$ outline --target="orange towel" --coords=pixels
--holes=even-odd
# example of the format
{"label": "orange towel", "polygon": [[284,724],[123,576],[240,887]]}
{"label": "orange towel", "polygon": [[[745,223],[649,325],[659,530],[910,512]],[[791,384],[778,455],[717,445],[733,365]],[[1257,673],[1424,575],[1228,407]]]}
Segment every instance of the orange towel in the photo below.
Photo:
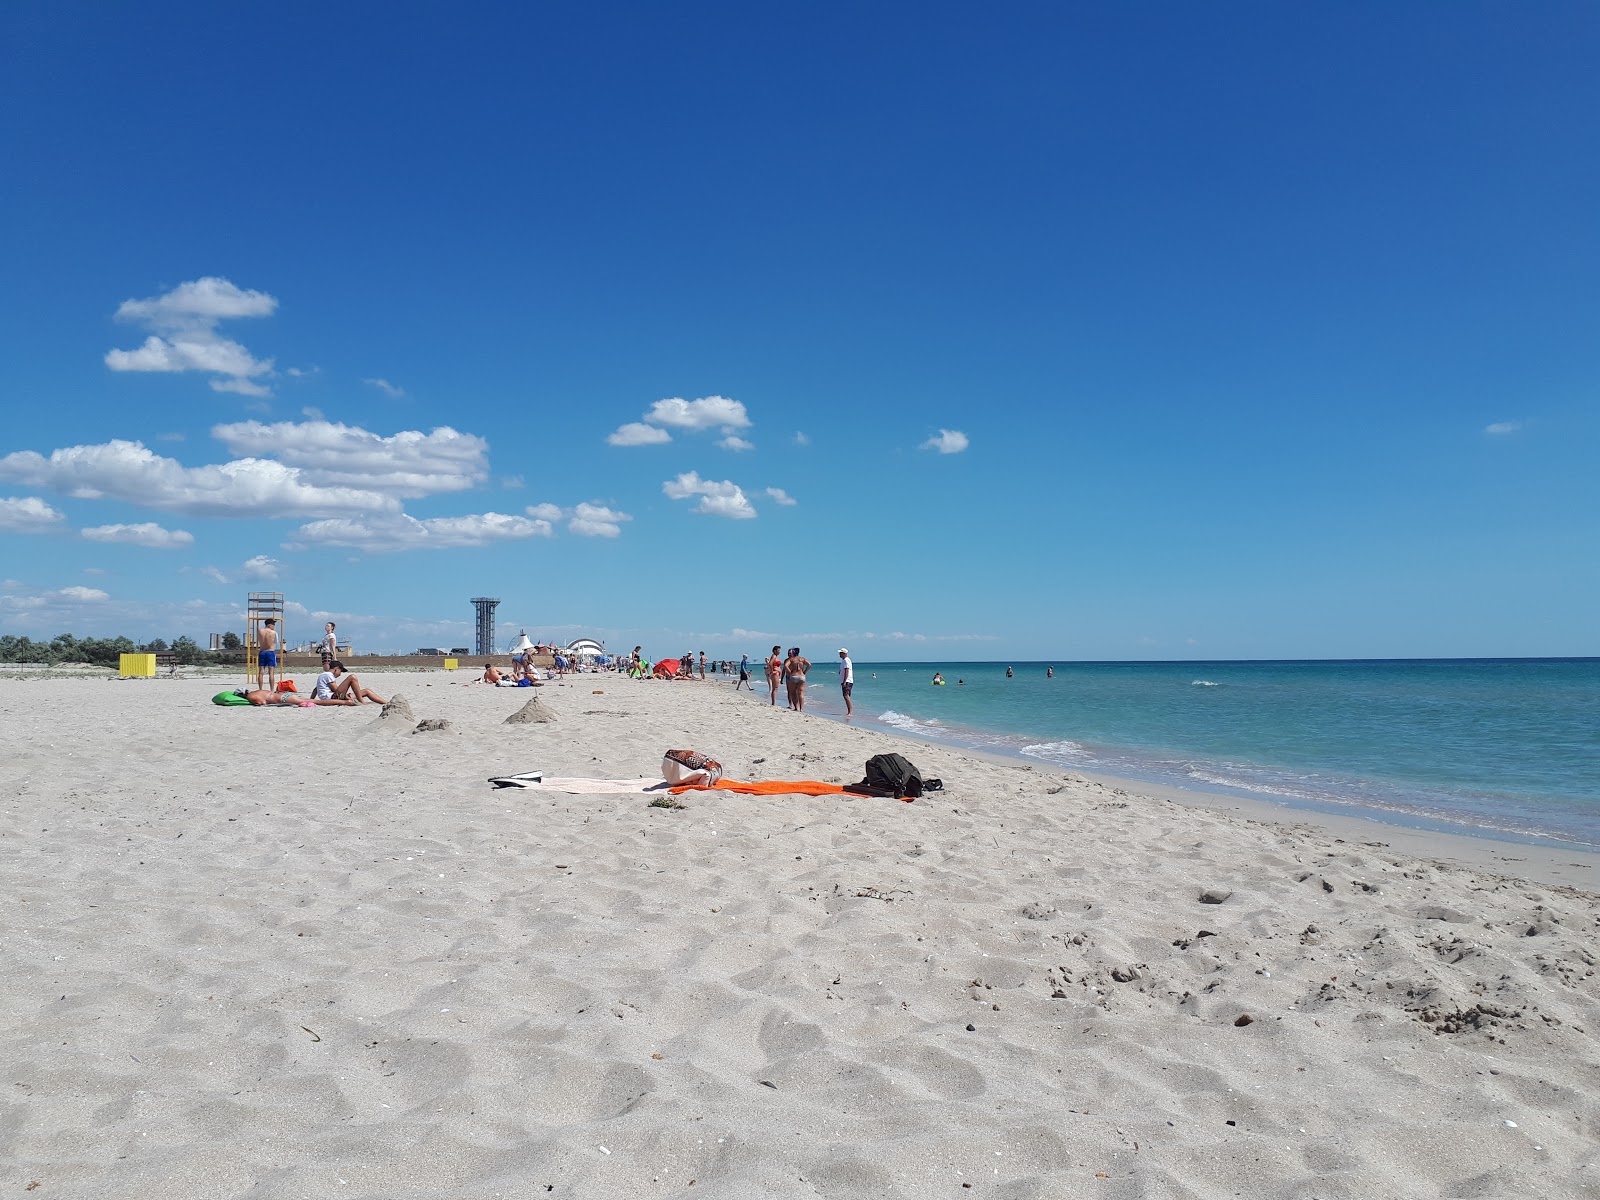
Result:
{"label": "orange towel", "polygon": [[[840,785],[816,781],[776,781],[742,782],[724,778],[709,786],[693,784],[677,786],[670,789],[673,794],[694,790],[721,790],[754,795],[772,795],[801,794],[814,796],[846,794],[846,789]],[[906,802],[913,802],[910,796],[901,798]]]}

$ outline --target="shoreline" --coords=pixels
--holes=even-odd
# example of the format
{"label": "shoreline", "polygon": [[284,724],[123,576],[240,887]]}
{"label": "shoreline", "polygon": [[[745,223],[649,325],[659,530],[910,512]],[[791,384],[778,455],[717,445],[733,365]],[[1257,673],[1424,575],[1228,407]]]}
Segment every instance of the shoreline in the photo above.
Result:
{"label": "shoreline", "polygon": [[1347,811],[1336,811],[1334,801],[1310,802],[1288,796],[1254,795],[1191,783],[1178,784],[1066,765],[990,747],[968,745],[956,736],[946,740],[920,731],[882,723],[875,716],[863,715],[858,701],[856,720],[848,721],[831,692],[822,704],[813,708],[808,697],[807,715],[920,745],[953,749],[1001,764],[1018,765],[1065,778],[1089,779],[1123,790],[1214,811],[1233,811],[1257,821],[1316,827],[1355,840],[1370,842],[1384,838],[1412,853],[1484,868],[1495,862],[1521,864],[1543,883],[1568,883],[1600,891],[1600,850],[1554,836],[1475,827],[1465,822],[1350,803]]}

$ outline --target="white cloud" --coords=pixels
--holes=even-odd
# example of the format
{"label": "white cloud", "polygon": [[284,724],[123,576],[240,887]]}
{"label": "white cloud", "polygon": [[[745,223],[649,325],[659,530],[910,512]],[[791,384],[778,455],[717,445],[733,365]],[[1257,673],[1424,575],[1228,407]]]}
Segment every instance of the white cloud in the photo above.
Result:
{"label": "white cloud", "polygon": [[110,599],[109,594],[103,590],[77,585],[58,589],[54,594],[65,599],[86,602],[100,603]]}
{"label": "white cloud", "polygon": [[303,416],[314,421],[321,421],[325,420],[325,415],[322,410],[314,406],[304,406],[301,411]]}
{"label": "white cloud", "polygon": [[48,459],[34,451],[17,451],[0,459],[0,479],[46,488],[81,499],[111,498],[153,509],[189,514],[241,517],[304,517],[397,511],[399,501],[381,492],[347,487],[324,487],[308,483],[299,469],[274,461],[249,458],[191,469],[152,452],[141,443],[115,440],[104,444],[70,447],[53,451]]}
{"label": "white cloud", "polygon": [[525,487],[525,480],[523,475],[519,474],[503,476],[500,481],[502,487],[509,489],[519,489]]}
{"label": "white cloud", "polygon": [[1493,435],[1505,435],[1513,433],[1523,428],[1521,422],[1515,421],[1506,421],[1488,424],[1483,432]]}
{"label": "white cloud", "polygon": [[0,531],[24,533],[42,533],[63,527],[64,515],[39,497],[23,497],[19,498],[0,498]]}
{"label": "white cloud", "polygon": [[753,443],[736,435],[729,435],[718,441],[717,445],[727,450],[739,452],[755,449]]}
{"label": "white cloud", "polygon": [[107,573],[106,569],[94,567],[85,567],[82,572],[87,575],[96,576],[103,575]]}
{"label": "white cloud", "polygon": [[267,456],[299,469],[305,483],[320,487],[345,486],[370,489],[392,496],[410,498],[469,489],[488,479],[487,441],[444,425],[425,434],[413,429],[384,437],[361,428],[318,420],[267,424],[253,421],[216,425],[211,432],[235,454],[256,457]]}
{"label": "white cloud", "polygon": [[614,538],[620,535],[620,522],[632,519],[630,515],[607,507],[580,502],[574,510],[568,525],[569,532],[580,536]]}
{"label": "white cloud", "polygon": [[350,547],[376,553],[423,549],[439,549],[483,546],[497,542],[552,536],[553,530],[550,521],[489,512],[458,517],[418,519],[402,513],[370,518],[322,520],[303,525],[286,545],[292,550],[314,545]]}
{"label": "white cloud", "polygon": [[783,488],[769,487],[764,490],[768,496],[781,506],[795,506],[798,502],[787,494]]}
{"label": "white cloud", "polygon": [[404,398],[407,394],[402,388],[383,378],[366,378],[363,382],[377,388],[392,398]]}
{"label": "white cloud", "polygon": [[811,438],[804,432],[797,431],[793,436],[793,443],[798,446],[809,446],[811,443]]}
{"label": "white cloud", "polygon": [[631,422],[623,425],[607,437],[608,443],[615,446],[635,446],[667,443],[672,441],[671,435],[666,430],[637,422]]}
{"label": "white cloud", "polygon": [[953,454],[965,451],[969,445],[969,437],[960,431],[941,429],[936,436],[930,437],[919,448],[936,450],[942,454]]}
{"label": "white cloud", "polygon": [[136,524],[114,524],[85,528],[81,532],[82,537],[95,542],[128,544],[160,549],[174,549],[188,547],[194,543],[194,536],[185,530],[168,530],[155,523],[147,522]]}
{"label": "white cloud", "polygon": [[721,427],[726,434],[751,425],[743,402],[715,395],[690,401],[679,398],[659,399],[644,416],[645,421],[655,425],[697,430]]}
{"label": "white cloud", "polygon": [[133,350],[112,349],[103,361],[113,371],[178,372],[197,371],[213,375],[210,385],[214,390],[256,396],[271,394],[256,378],[272,374],[272,359],[257,360],[243,345],[216,332],[222,320],[269,316],[277,307],[277,299],[264,292],[241,289],[224,278],[206,277],[181,284],[163,296],[126,301],[117,309],[116,318],[145,326],[151,332],[142,345]]}
{"label": "white cloud", "polygon": [[670,499],[685,499],[698,495],[702,501],[692,511],[735,519],[747,519],[756,517],[757,513],[739,486],[729,481],[702,480],[694,470],[663,483],[663,491]]}
{"label": "white cloud", "polygon": [[[200,569],[199,573],[208,580],[220,584],[230,584],[244,582],[270,582],[277,579],[283,566],[279,561],[267,555],[256,555],[242,563],[236,571],[227,573],[212,564]],[[182,568],[186,571],[191,568]]]}
{"label": "white cloud", "polygon": [[567,531],[579,536],[615,538],[621,534],[620,522],[632,520],[630,515],[604,506],[583,502],[572,508],[564,508],[547,502],[526,507],[527,514],[542,522],[553,523],[563,520],[568,520]]}

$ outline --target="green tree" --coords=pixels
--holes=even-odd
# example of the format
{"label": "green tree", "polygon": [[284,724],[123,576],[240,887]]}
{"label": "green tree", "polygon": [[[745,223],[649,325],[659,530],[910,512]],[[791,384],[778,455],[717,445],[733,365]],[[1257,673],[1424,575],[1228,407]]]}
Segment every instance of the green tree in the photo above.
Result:
{"label": "green tree", "polygon": [[173,642],[171,647],[176,662],[183,665],[193,664],[201,654],[200,647],[191,637],[185,635],[179,637]]}
{"label": "green tree", "polygon": [[243,649],[243,643],[240,637],[234,631],[229,631],[223,634],[221,641],[221,646],[222,650],[232,652],[237,652]]}

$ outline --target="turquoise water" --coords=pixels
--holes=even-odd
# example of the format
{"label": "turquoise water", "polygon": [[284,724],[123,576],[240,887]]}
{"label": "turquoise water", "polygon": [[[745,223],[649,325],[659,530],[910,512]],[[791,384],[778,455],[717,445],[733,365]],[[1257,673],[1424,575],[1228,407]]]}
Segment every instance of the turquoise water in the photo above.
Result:
{"label": "turquoise water", "polygon": [[[1278,801],[1292,807],[1351,813],[1411,826],[1600,849],[1600,659],[1559,659],[1054,664],[1055,678],[1046,678],[1046,663],[1012,663],[1016,677],[1005,678],[1006,663],[857,663],[854,722],[1079,770]],[[807,709],[838,717],[843,711],[832,669],[819,662],[809,691]],[[941,671],[949,685],[930,686],[934,671]]]}

